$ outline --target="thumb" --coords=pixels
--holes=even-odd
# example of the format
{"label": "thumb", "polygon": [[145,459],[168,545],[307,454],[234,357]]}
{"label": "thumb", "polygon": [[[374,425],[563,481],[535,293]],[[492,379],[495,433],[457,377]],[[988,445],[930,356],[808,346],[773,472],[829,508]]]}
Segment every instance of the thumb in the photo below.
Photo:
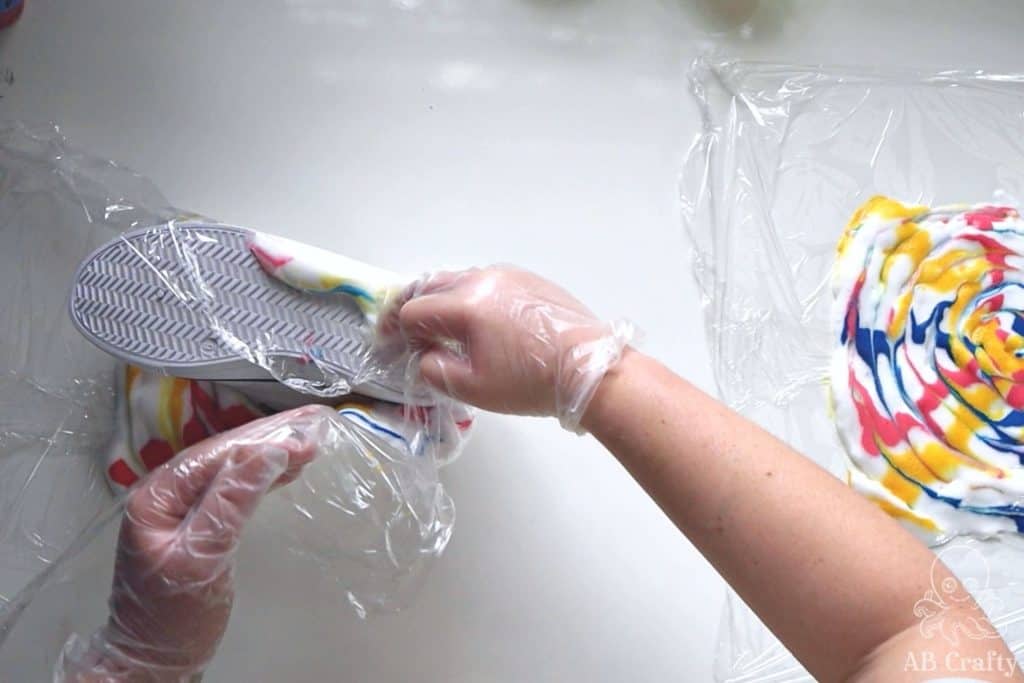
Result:
{"label": "thumb", "polygon": [[449,350],[443,349],[433,349],[424,353],[420,360],[420,374],[429,385],[453,398],[464,400],[471,392],[474,376],[472,368],[468,359],[457,356]]}

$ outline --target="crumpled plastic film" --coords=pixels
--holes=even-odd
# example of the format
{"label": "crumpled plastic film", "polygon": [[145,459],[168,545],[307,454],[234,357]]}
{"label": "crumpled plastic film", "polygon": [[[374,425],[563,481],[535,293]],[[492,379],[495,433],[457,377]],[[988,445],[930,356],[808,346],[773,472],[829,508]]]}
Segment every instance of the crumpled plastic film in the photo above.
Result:
{"label": "crumpled plastic film", "polygon": [[[697,60],[690,71],[691,85],[704,124],[688,153],[681,181],[683,223],[693,248],[694,272],[705,309],[706,330],[717,388],[725,401],[840,477],[846,475],[846,459],[828,408],[827,390],[830,357],[838,342],[833,338],[830,281],[838,240],[855,210],[875,194],[927,206],[987,203],[1016,206],[1024,195],[1024,120],[1024,75],[982,72],[839,68],[755,63],[708,57]],[[956,537],[935,550],[972,591],[1016,654],[1024,651],[1024,588],[1016,570],[1024,556],[1024,539],[1012,533],[989,539]],[[715,673],[720,681],[813,680],[736,595],[730,594],[721,626]],[[942,638],[943,592],[938,585],[919,602],[922,629]],[[824,519],[822,533],[831,532]]]}
{"label": "crumpled plastic film", "polygon": [[[77,265],[96,249],[121,235],[161,226],[172,231],[182,224],[217,224],[173,208],[147,180],[114,164],[77,151],[55,128],[0,125],[0,255],[5,295],[0,306],[8,333],[0,344],[0,592],[0,671],[18,671],[27,680],[46,680],[70,632],[87,634],[103,623],[120,503],[104,480],[104,464],[114,439],[117,398],[124,366],[89,342],[70,321],[67,301]],[[313,376],[306,399],[296,391],[287,392],[286,405],[256,397],[269,412],[308,402],[326,403],[336,411],[316,459],[295,482],[265,498],[247,534],[273,554],[277,567],[290,567],[307,582],[315,575],[329,601],[360,615],[403,608],[450,539],[455,507],[440,481],[439,469],[460,453],[472,415],[464,405],[432,398],[429,406],[389,405],[386,431],[344,406],[347,396],[316,396],[325,384],[345,377]],[[198,296],[217,296],[214,284],[204,281]],[[302,389],[304,376],[290,386]]]}
{"label": "crumpled plastic film", "polygon": [[82,522],[110,503],[99,460],[87,456],[106,446],[114,426],[113,360],[93,347],[75,330],[66,313],[68,277],[83,255],[120,231],[175,215],[149,181],[109,162],[86,155],[69,146],[56,128],[5,124],[0,127],[0,279],[4,296],[0,298],[0,314],[5,330],[0,346],[0,570],[4,580],[0,592],[6,599],[25,580],[53,560],[82,530]]}
{"label": "crumpled plastic film", "polygon": [[70,296],[70,314],[83,333],[100,347],[142,368],[191,378],[247,381],[272,379],[300,393],[321,398],[335,398],[351,392],[405,404],[430,405],[440,402],[405,365],[378,350],[376,323],[378,315],[404,288],[410,278],[317,247],[247,228],[205,220],[173,219],[125,232],[82,261]]}

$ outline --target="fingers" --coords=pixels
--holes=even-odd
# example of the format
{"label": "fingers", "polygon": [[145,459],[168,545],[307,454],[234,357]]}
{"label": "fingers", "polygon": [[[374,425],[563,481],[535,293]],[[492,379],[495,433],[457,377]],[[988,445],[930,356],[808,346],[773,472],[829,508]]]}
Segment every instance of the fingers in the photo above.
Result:
{"label": "fingers", "polygon": [[461,280],[474,271],[441,271],[411,282],[393,301],[388,302],[378,321],[378,334],[383,337],[393,336],[400,331],[400,313],[410,301],[433,294],[451,290]]}
{"label": "fingers", "polygon": [[457,356],[446,350],[437,349],[429,351],[423,355],[420,361],[420,372],[424,380],[433,387],[454,398],[469,398],[472,387],[473,375],[472,369],[468,360]]}
{"label": "fingers", "polygon": [[288,468],[291,457],[302,450],[311,451],[313,446],[296,441],[291,443],[245,446],[235,451],[224,464],[208,488],[184,527],[183,538],[187,540],[189,555],[215,560],[229,556],[234,552],[244,525],[252,516],[261,500]]}
{"label": "fingers", "polygon": [[312,441],[308,441],[297,449],[289,453],[289,459],[285,470],[275,481],[271,487],[275,489],[288,484],[298,478],[305,466],[309,464],[315,457],[317,452],[316,443]]}
{"label": "fingers", "polygon": [[469,320],[469,307],[463,298],[452,292],[427,295],[413,299],[403,306],[400,312],[400,323],[403,333],[413,346],[430,346],[440,340],[448,340],[465,341]]}
{"label": "fingers", "polygon": [[439,271],[414,282],[407,287],[407,294],[406,301],[419,297],[452,289],[457,283],[475,271],[474,269],[463,271]]}
{"label": "fingers", "polygon": [[185,450],[174,459],[151,473],[130,495],[126,508],[126,519],[137,526],[156,530],[177,528],[189,515],[191,510],[204,496],[207,490],[227,461],[246,448],[256,445],[290,444],[286,451],[289,458],[280,474],[287,481],[315,456],[315,445],[333,413],[330,409],[323,406],[311,405],[264,418],[206,440]]}

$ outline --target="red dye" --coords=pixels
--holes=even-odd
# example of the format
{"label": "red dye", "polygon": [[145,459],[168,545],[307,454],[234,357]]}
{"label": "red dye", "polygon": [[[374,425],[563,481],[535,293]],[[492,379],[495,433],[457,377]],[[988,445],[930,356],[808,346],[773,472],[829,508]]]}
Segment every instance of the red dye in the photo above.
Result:
{"label": "red dye", "polygon": [[138,479],[137,475],[135,474],[123,459],[117,458],[108,468],[107,472],[110,479],[121,486],[128,487],[135,483]]}
{"label": "red dye", "polygon": [[861,429],[861,444],[867,453],[878,456],[880,452],[872,436],[877,435],[886,446],[895,446],[903,440],[910,429],[922,425],[911,416],[904,414],[898,414],[895,421],[880,414],[868,398],[868,394],[864,387],[857,381],[852,370],[849,374],[849,379]]}
{"label": "red dye", "polygon": [[1006,403],[1016,410],[1024,409],[1024,385],[1015,383],[1006,396]]}
{"label": "red dye", "polygon": [[270,270],[284,266],[293,259],[289,256],[275,256],[267,252],[255,244],[248,245],[251,252],[263,267]]}
{"label": "red dye", "polygon": [[992,230],[993,223],[1005,220],[1012,211],[1009,207],[984,206],[965,214],[965,222],[970,226],[983,230]]}
{"label": "red dye", "polygon": [[169,460],[176,454],[169,443],[165,441],[156,439],[152,439],[143,445],[139,452],[140,458],[148,471],[155,469]]}

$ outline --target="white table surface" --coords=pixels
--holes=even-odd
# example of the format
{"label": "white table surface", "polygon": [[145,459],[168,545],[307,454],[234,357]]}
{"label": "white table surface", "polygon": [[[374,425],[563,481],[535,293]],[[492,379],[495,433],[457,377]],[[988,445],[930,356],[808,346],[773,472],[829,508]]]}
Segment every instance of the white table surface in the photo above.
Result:
{"label": "white table surface", "polygon": [[[705,389],[714,387],[677,207],[677,177],[683,155],[699,124],[685,85],[687,63],[707,47],[746,57],[785,61],[1024,69],[1017,33],[1024,11],[1018,3],[870,2],[851,4],[781,1],[758,8],[745,28],[728,30],[730,10],[742,15],[745,0],[734,0],[725,11],[679,0],[234,0],[166,2],[129,0],[29,0],[21,22],[0,36],[0,68],[12,68],[16,82],[0,89],[0,117],[57,122],[75,144],[150,176],[174,204],[227,221],[287,235],[395,269],[418,271],[445,265],[514,262],[553,277],[607,316],[628,315],[646,331],[644,347]],[[273,574],[252,542],[241,553],[239,603],[228,636],[207,680],[297,681],[710,681],[724,583],[595,441],[562,433],[554,422],[485,416],[464,457],[445,473],[459,516],[450,548],[406,613],[364,623],[330,606],[306,586]]]}

